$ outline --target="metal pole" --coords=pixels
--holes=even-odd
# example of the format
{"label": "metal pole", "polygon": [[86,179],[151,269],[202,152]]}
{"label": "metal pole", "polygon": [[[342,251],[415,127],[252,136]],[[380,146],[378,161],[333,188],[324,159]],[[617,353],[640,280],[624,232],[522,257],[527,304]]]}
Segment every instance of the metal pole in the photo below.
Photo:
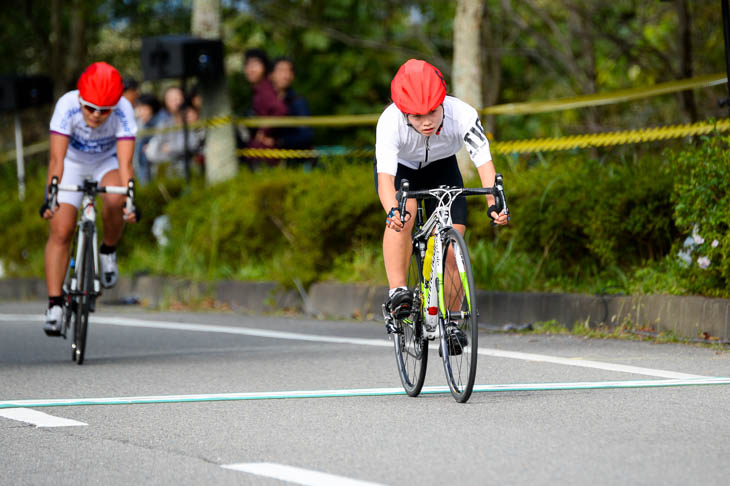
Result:
{"label": "metal pole", "polygon": [[182,77],[181,84],[184,98],[183,105],[181,108],[181,112],[183,128],[184,162],[185,178],[186,182],[190,182],[190,153],[188,147],[188,134],[187,111],[187,105],[186,101],[187,95],[186,82],[186,78]]}
{"label": "metal pole", "polygon": [[23,146],[21,124],[19,115],[16,111],[14,118],[15,132],[16,156],[18,184],[18,197],[20,201],[24,201],[25,191],[25,172],[24,167]]}
{"label": "metal pole", "polygon": [[730,9],[729,0],[720,0],[722,8],[723,27],[724,35],[725,56],[726,64],[726,71],[728,79],[728,92],[729,98],[721,102],[721,105],[727,105],[729,116],[730,114]]}

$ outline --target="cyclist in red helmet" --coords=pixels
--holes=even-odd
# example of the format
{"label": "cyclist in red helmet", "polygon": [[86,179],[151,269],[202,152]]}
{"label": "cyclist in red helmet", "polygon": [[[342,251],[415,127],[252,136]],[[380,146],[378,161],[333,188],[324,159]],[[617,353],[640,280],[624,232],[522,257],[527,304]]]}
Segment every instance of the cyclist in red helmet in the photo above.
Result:
{"label": "cyclist in red helmet", "polygon": [[[422,60],[411,59],[402,65],[391,82],[392,104],[386,108],[378,120],[376,132],[376,151],[374,167],[376,191],[387,214],[383,243],[384,260],[390,291],[385,305],[396,318],[406,317],[410,310],[412,297],[406,286],[406,281],[411,249],[411,232],[414,219],[409,219],[403,226],[397,206],[396,191],[402,179],[408,179],[412,190],[430,189],[442,185],[463,187],[463,181],[457,164],[456,153],[465,146],[478,171],[483,187],[492,187],[496,178],[487,138],[484,133],[477,111],[465,102],[447,95],[446,83],[442,74],[436,67]],[[453,227],[464,234],[466,226],[466,200],[460,196],[451,207]],[[501,226],[508,223],[508,215],[495,211],[494,197],[487,195],[488,216]],[[416,201],[412,199],[407,202],[407,211],[413,215],[416,210]],[[426,209],[429,214],[435,205],[435,201],[426,201]]]}
{"label": "cyclist in red helmet", "polygon": [[[64,185],[82,185],[84,180],[90,178],[103,185],[126,186],[133,177],[132,159],[137,128],[135,122],[133,107],[126,98],[122,98],[123,86],[122,77],[114,67],[102,62],[96,62],[87,67],[78,80],[77,89],[64,94],[57,102],[50,124],[50,153],[47,183],[48,188],[54,175]],[[62,285],[69,259],[69,249],[74,230],[78,208],[82,197],[81,193],[60,191],[58,195],[58,206],[49,208],[48,197],[41,208],[41,216],[50,222],[50,233],[45,249],[45,268],[49,302],[44,328],[48,335],[59,335],[62,325],[63,310]],[[100,250],[101,282],[106,289],[115,285],[118,275],[115,248],[121,237],[125,221],[136,222],[136,213],[128,213],[124,207],[126,195],[103,194],[102,216],[104,228],[104,239]]]}

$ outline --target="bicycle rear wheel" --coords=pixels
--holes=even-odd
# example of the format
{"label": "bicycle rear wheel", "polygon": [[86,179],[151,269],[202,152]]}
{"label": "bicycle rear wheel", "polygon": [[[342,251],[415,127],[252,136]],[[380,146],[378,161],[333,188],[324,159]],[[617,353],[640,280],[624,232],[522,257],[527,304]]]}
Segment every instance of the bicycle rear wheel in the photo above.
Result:
{"label": "bicycle rear wheel", "polygon": [[457,402],[463,403],[468,400],[472,392],[476,374],[478,341],[478,312],[475,300],[476,295],[472,269],[468,252],[464,239],[459,232],[452,228],[446,232],[444,244],[444,281],[442,286],[443,307],[446,312],[441,321],[441,342],[440,347],[447,381],[452,394]]}
{"label": "bicycle rear wheel", "polygon": [[85,229],[85,245],[82,258],[83,264],[79,276],[80,280],[79,285],[80,294],[78,297],[75,323],[74,328],[74,338],[73,349],[75,361],[79,365],[83,364],[85,356],[85,350],[88,326],[88,317],[94,294],[94,254],[91,246],[93,239],[88,229]]}
{"label": "bicycle rear wheel", "polygon": [[421,392],[425,379],[428,357],[428,342],[425,337],[423,329],[423,310],[421,298],[422,264],[420,260],[420,254],[414,249],[411,259],[408,272],[408,287],[413,293],[413,299],[412,312],[408,317],[395,322],[397,332],[393,334],[396,359],[402,384],[407,394],[413,398]]}

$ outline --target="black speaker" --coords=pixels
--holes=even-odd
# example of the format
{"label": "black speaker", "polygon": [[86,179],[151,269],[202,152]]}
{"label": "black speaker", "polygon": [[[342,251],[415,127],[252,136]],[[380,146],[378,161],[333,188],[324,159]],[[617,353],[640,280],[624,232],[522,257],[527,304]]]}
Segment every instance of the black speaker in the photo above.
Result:
{"label": "black speaker", "polygon": [[47,76],[23,76],[5,75],[0,77],[0,111],[13,111],[22,109],[51,103],[53,100],[53,86],[51,78]]}
{"label": "black speaker", "polygon": [[143,38],[141,56],[143,75],[146,80],[156,80],[196,76],[200,78],[213,78],[223,75],[223,45],[221,40],[202,39],[190,36],[176,35],[167,35],[147,38]]}

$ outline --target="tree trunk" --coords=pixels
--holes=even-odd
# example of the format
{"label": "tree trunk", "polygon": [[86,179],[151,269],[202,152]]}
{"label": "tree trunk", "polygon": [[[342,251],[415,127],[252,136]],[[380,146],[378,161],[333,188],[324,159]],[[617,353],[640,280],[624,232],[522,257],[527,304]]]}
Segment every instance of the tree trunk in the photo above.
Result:
{"label": "tree trunk", "polygon": [[[206,180],[209,185],[230,179],[235,176],[238,170],[238,162],[236,155],[234,128],[231,124],[225,124],[221,126],[212,126],[207,129],[205,145],[205,162]],[[207,119],[217,117],[232,117],[232,112],[225,74],[217,78],[199,80],[203,105],[201,119]],[[194,35],[204,38],[217,39],[221,37],[221,0],[193,0],[192,31]]]}
{"label": "tree trunk", "polygon": [[[482,78],[480,44],[480,24],[484,7],[483,0],[458,0],[454,22],[453,74],[452,79],[454,95],[474,107],[479,112],[482,108]],[[464,147],[457,156],[460,170],[465,179],[473,175],[474,167]]]}
{"label": "tree trunk", "polygon": [[70,40],[65,67],[64,92],[75,88],[76,83],[84,67],[87,52],[86,41],[86,10],[83,0],[73,0],[72,5],[70,28]]}
{"label": "tree trunk", "polygon": [[61,45],[61,41],[64,37],[62,32],[61,23],[61,4],[60,0],[51,0],[51,35],[50,39],[51,55],[50,62],[51,74],[53,78],[54,90],[54,99],[58,99],[65,93],[66,81],[64,74],[64,59],[62,55]]}
{"label": "tree trunk", "polygon": [[[687,0],[676,0],[677,13],[679,22],[680,44],[680,68],[681,78],[687,79],[693,77],[692,56],[691,27],[691,13]],[[690,122],[696,122],[698,118],[697,109],[693,90],[685,90],[681,92],[682,108],[686,116]]]}
{"label": "tree trunk", "polygon": [[[490,8],[485,8],[482,20],[482,34],[484,47],[481,58],[482,64],[485,68],[482,78],[482,89],[484,106],[488,107],[497,104],[501,88],[502,74],[501,64],[503,55],[501,49],[504,45],[511,45],[514,40],[507,40],[504,27],[505,15],[503,9],[493,4]],[[484,119],[484,127],[486,131],[496,137],[496,115],[486,115]]]}

